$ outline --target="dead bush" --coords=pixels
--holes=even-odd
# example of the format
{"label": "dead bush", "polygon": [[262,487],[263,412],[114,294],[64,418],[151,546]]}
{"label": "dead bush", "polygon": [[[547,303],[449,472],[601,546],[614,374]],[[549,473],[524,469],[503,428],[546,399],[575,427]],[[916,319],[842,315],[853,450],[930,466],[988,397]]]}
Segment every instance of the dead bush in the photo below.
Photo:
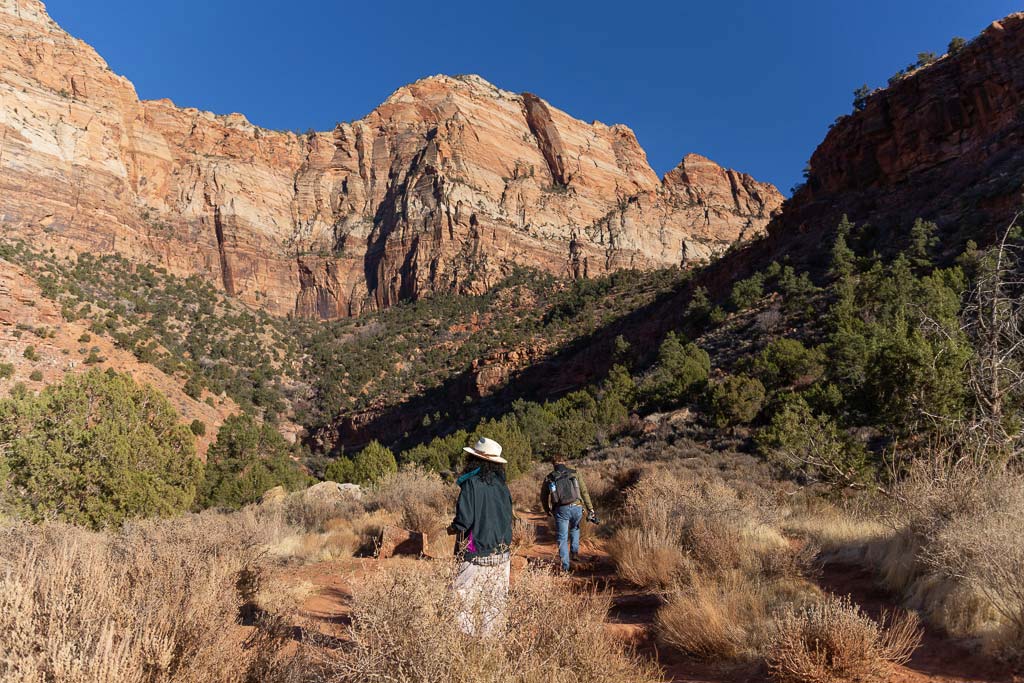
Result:
{"label": "dead bush", "polygon": [[1024,525],[1024,475],[997,463],[942,453],[913,462],[903,479],[892,488],[895,504],[891,522],[896,531],[865,544],[863,561],[878,573],[883,584],[902,595],[904,603],[953,636],[978,640],[991,655],[1016,660],[1024,659],[1024,540],[1019,531]]}
{"label": "dead bush", "polygon": [[449,595],[455,564],[441,563],[396,568],[377,573],[355,589],[349,643],[326,649],[324,656],[329,680],[340,683],[373,680],[399,680],[414,683],[486,683],[511,681],[521,683],[575,683],[582,680],[603,683],[656,681],[656,672],[625,651],[624,647],[602,624],[609,605],[607,598],[594,593],[572,593],[566,584],[552,575],[534,570],[525,571],[510,592],[507,610],[508,631],[493,638],[476,638],[465,635],[456,626],[457,603]]}
{"label": "dead bush", "polygon": [[659,640],[687,654],[704,659],[734,659],[755,653],[757,649],[750,636],[765,622],[764,602],[757,593],[759,587],[743,578],[730,573],[728,580],[724,575],[709,576],[697,573],[692,575],[690,585],[672,595],[667,604],[657,613],[656,626]]}
{"label": "dead bush", "polygon": [[288,680],[293,672],[282,650],[291,635],[279,618],[258,619],[257,628],[247,633],[237,626],[243,604],[254,597],[258,589],[260,544],[258,531],[247,525],[245,516],[204,514],[186,516],[172,520],[135,522],[116,532],[92,532],[60,524],[27,525],[17,524],[0,528],[0,638],[5,650],[0,659],[0,680],[35,682],[49,681],[155,683],[186,680],[201,683]]}
{"label": "dead bush", "polygon": [[[288,495],[280,506],[286,522],[308,532],[322,532],[326,523],[330,520],[341,518],[350,519],[361,515],[365,510],[363,503],[355,497],[334,492],[330,494],[323,493],[317,494],[308,489]],[[330,482],[325,482],[320,486],[333,484]]]}
{"label": "dead bush", "polygon": [[448,525],[453,515],[457,489],[454,485],[444,482],[438,474],[416,467],[404,467],[399,472],[389,475],[380,481],[371,492],[368,501],[368,507],[390,511],[401,514],[401,525],[410,530],[429,534]]}
{"label": "dead bush", "polygon": [[[644,474],[638,483],[629,489],[620,516],[620,526],[607,546],[621,576],[644,587],[667,588],[678,582],[687,583],[680,571],[690,566],[710,571],[741,569],[752,575],[758,575],[763,567],[762,559],[773,553],[792,552],[786,541],[768,522],[772,516],[754,495],[742,497],[733,487],[718,479],[694,472],[675,473],[657,468]],[[779,564],[777,557],[769,561]]]}
{"label": "dead bush", "polygon": [[906,613],[894,619],[887,629],[884,617],[881,623],[875,622],[846,598],[830,597],[802,609],[789,609],[776,621],[773,639],[766,658],[771,677],[783,683],[824,683],[884,681],[889,679],[890,667],[892,663],[905,663],[919,644],[922,635],[915,615]]}
{"label": "dead bush", "polygon": [[706,572],[698,569],[689,575],[689,584],[676,589],[670,596],[666,605],[659,610],[656,620],[657,635],[660,641],[682,652],[698,658],[739,660],[756,658],[764,653],[774,617],[780,610],[788,607],[808,605],[819,599],[820,593],[811,583],[790,577],[772,578],[751,576],[740,570]]}
{"label": "dead bush", "polygon": [[513,522],[512,537],[512,544],[513,552],[520,555],[530,550],[536,544],[537,536],[537,529],[533,524],[522,518],[516,517]]}

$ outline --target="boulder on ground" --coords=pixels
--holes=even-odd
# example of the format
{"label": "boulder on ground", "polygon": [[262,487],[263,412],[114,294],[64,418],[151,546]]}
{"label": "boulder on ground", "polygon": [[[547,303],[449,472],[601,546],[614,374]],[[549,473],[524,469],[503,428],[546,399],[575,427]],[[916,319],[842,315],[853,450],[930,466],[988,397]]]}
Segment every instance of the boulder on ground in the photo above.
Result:
{"label": "boulder on ground", "polygon": [[288,493],[285,487],[279,485],[265,491],[260,499],[260,505],[273,505],[282,503],[287,497]]}
{"label": "boulder on ground", "polygon": [[347,498],[358,500],[362,498],[362,489],[358,485],[346,483],[342,484],[331,481],[324,481],[309,487],[302,492],[303,497],[307,500],[327,501],[327,502],[339,500]]}
{"label": "boulder on ground", "polygon": [[446,559],[455,556],[455,548],[456,536],[448,533],[447,529],[442,528],[424,536],[423,547],[423,554],[432,559]]}

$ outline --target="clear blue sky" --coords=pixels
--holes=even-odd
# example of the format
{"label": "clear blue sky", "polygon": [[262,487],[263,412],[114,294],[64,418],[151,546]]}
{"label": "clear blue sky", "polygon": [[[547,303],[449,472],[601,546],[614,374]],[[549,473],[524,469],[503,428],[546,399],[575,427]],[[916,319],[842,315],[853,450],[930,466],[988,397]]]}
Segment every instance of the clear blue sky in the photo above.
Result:
{"label": "clear blue sky", "polygon": [[434,73],[477,73],[506,90],[534,92],[580,119],[626,124],[634,129],[655,170],[664,174],[691,150],[774,183],[785,192],[799,180],[805,163],[835,117],[851,110],[852,90],[864,82],[877,87],[922,51],[942,53],[953,34],[971,38],[991,22],[1022,7],[1006,0],[780,0],[587,2],[508,0],[502,3],[310,0],[175,0],[167,3],[130,0],[47,0],[50,15],[68,31],[92,44],[117,72],[131,78],[143,98],[169,97],[178,104],[225,113],[239,111],[259,125],[280,129],[331,129],[336,122],[361,118],[399,86]]}

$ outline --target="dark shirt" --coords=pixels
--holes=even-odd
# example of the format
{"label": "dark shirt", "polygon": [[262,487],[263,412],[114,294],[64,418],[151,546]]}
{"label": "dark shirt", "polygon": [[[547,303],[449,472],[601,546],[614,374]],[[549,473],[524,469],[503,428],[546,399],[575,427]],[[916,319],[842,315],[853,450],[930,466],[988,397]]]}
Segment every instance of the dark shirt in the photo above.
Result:
{"label": "dark shirt", "polygon": [[459,478],[460,492],[457,503],[455,517],[451,529],[461,536],[456,552],[462,551],[466,543],[471,539],[473,545],[464,549],[464,558],[470,560],[476,557],[484,557],[509,551],[512,540],[513,507],[510,491],[502,478],[493,473],[478,474],[470,473]]}

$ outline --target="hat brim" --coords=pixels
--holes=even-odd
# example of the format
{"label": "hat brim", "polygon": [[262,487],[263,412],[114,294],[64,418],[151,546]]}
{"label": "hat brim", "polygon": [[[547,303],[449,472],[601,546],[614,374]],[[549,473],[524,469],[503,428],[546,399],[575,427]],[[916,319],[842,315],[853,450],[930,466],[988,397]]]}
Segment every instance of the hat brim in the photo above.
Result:
{"label": "hat brim", "polygon": [[475,457],[492,462],[500,464],[507,464],[507,460],[499,455],[486,454],[475,450],[471,447],[464,447],[464,451]]}

